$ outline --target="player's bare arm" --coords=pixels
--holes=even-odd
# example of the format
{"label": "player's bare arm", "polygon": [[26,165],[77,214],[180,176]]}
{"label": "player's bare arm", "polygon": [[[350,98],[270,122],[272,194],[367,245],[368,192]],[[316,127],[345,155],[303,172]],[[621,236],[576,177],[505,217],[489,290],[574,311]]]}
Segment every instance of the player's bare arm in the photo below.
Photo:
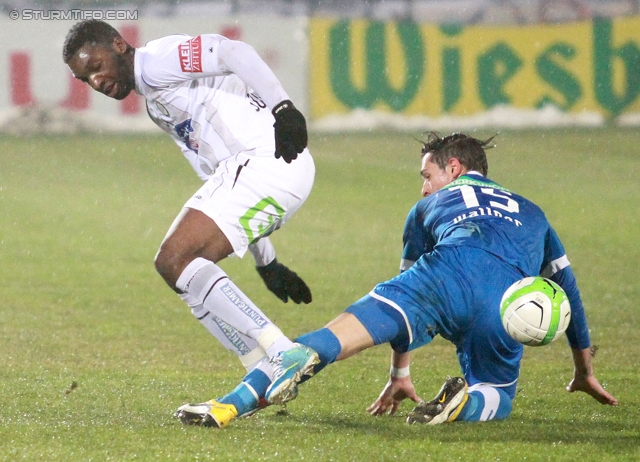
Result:
{"label": "player's bare arm", "polygon": [[410,353],[399,353],[393,350],[391,361],[390,377],[378,398],[366,410],[374,416],[388,414],[394,415],[400,404],[403,400],[408,398],[417,403],[424,401],[417,395],[410,377],[409,367],[410,363]]}
{"label": "player's bare arm", "polygon": [[567,391],[571,392],[580,391],[585,392],[601,403],[614,406],[618,406],[618,400],[612,395],[606,391],[594,376],[592,363],[591,348],[583,349],[572,349],[575,369],[574,373],[574,377],[567,387]]}

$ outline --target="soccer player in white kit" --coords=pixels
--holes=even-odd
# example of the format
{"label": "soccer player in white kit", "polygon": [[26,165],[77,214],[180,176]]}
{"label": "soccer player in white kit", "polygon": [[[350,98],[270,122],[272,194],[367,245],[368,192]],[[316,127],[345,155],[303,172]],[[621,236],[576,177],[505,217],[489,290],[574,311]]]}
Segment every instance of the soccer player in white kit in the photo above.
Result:
{"label": "soccer player in white kit", "polygon": [[255,258],[257,269],[269,289],[285,302],[290,298],[296,303],[311,301],[311,291],[299,276],[277,261],[275,251],[268,236],[290,218],[308,197],[314,181],[315,167],[307,146],[306,123],[304,117],[294,106],[277,78],[251,46],[214,34],[196,36],[172,35],[154,40],[137,49],[128,44],[114,28],[104,21],[88,20],[75,24],[66,36],[62,57],[75,76],[109,97],[121,100],[133,90],[145,97],[148,114],[155,123],[172,137],[199,176],[205,183],[186,203],[166,235],[156,256],[155,267],[167,283],[190,307],[195,317],[228,349],[236,354],[248,371],[257,368],[264,373],[264,379],[246,385],[248,393],[265,387],[280,373],[277,353],[287,349],[299,357],[308,373],[319,359],[313,350],[293,343],[230,279],[216,263],[230,255],[242,257],[248,249]]}

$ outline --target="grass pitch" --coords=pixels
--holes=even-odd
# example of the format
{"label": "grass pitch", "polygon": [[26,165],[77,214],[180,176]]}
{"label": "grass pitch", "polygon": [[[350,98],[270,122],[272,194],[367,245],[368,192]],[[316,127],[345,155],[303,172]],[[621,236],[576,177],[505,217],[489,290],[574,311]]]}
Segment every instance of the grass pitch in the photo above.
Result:
{"label": "grass pitch", "polygon": [[[302,387],[300,397],[281,412],[274,407],[220,430],[182,427],[171,415],[180,404],[220,396],[234,387],[244,373],[238,361],[216,343],[154,271],[152,260],[159,244],[177,212],[201,183],[171,141],[164,136],[0,138],[0,460],[253,460],[478,460],[631,461],[640,459],[640,325],[639,246],[640,131],[611,128],[504,132],[497,137],[497,148],[489,152],[490,178],[540,204],[563,240],[581,288],[594,343],[600,347],[594,362],[599,381],[621,401],[618,408],[605,407],[583,394],[568,394],[564,389],[572,376],[572,361],[564,338],[547,347],[526,349],[518,393],[510,419],[482,424],[457,423],[430,428],[403,424],[411,403],[404,404],[398,416],[373,418],[364,411],[381,390],[387,379],[389,347],[378,347],[331,367]],[[317,165],[316,184],[309,200],[285,227],[273,235],[279,259],[300,274],[314,291],[312,305],[281,304],[262,284],[249,257],[221,263],[234,280],[291,337],[322,326],[379,282],[397,274],[404,220],[409,208],[420,198],[419,145],[410,135],[391,132],[347,135],[314,135],[309,143]],[[427,400],[437,392],[446,375],[459,372],[453,346],[439,338],[413,355],[412,376],[418,392]]]}

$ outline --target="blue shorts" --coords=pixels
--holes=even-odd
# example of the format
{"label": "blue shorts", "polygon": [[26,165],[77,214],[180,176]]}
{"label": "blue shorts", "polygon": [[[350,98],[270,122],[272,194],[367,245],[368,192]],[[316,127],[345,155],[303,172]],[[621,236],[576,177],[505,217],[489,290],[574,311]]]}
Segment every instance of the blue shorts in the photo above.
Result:
{"label": "blue shorts", "polygon": [[379,284],[367,295],[346,310],[359,319],[377,344],[389,342],[396,351],[403,352],[415,349],[428,343],[438,334],[455,344],[461,369],[469,385],[484,383],[502,388],[514,399],[523,346],[508,335],[502,325],[499,312],[499,306],[503,293],[511,284],[524,276],[519,270],[490,253],[471,247],[439,247],[431,253],[423,255],[412,267],[389,281]]}

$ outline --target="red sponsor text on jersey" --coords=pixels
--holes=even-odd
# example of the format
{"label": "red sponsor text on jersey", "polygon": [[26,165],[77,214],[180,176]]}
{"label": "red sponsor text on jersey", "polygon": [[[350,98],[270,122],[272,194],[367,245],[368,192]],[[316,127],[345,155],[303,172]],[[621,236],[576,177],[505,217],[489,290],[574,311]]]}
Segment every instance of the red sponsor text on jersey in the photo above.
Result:
{"label": "red sponsor text on jersey", "polygon": [[178,48],[180,63],[182,71],[190,73],[202,72],[202,64],[201,59],[202,53],[201,36],[198,36],[180,44]]}

